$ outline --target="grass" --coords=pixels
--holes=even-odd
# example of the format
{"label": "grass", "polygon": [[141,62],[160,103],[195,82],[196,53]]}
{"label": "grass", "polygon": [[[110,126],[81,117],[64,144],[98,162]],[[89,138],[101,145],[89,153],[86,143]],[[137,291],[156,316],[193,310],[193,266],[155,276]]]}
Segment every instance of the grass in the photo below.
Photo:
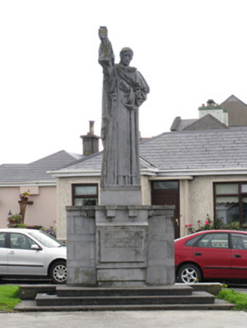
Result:
{"label": "grass", "polygon": [[0,311],[13,311],[15,306],[21,301],[18,297],[19,287],[17,286],[3,285],[1,286],[0,287]]}
{"label": "grass", "polygon": [[239,292],[237,292],[233,289],[224,289],[220,291],[220,292],[217,296],[217,298],[226,300],[227,301],[236,305],[234,308],[234,310],[240,310],[247,311],[247,294]]}

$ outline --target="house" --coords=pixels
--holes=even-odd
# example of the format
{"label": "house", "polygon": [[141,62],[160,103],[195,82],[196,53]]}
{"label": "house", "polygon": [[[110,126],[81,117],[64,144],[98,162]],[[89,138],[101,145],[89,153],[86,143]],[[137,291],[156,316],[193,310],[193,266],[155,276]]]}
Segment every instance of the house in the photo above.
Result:
{"label": "house", "polygon": [[[226,224],[239,219],[239,223],[247,224],[247,217],[245,213],[247,209],[247,126],[233,129],[229,128],[209,130],[196,130],[168,132],[147,140],[140,145],[141,167],[141,180],[143,205],[176,205],[174,221],[176,237],[186,235],[185,225],[191,224],[196,228],[204,224],[208,216],[213,219],[215,215],[220,215]],[[61,238],[66,238],[66,218],[65,205],[86,205],[88,200],[92,201],[96,204],[100,204],[100,197],[99,190],[102,153],[98,153],[83,159],[74,164],[52,173],[57,178],[58,208],[59,217],[58,232]]]}
{"label": "house", "polygon": [[94,121],[89,121],[89,132],[85,135],[79,136],[82,140],[82,154],[76,154],[67,152],[63,150],[28,164],[6,164],[0,165],[0,227],[6,227],[7,223],[8,212],[15,214],[20,212],[19,201],[19,195],[24,192],[28,191],[31,195],[30,200],[26,205],[25,224],[28,226],[41,226],[48,228],[51,226],[56,227],[57,216],[57,179],[47,172],[54,170],[59,170],[78,161],[95,152],[99,152],[99,137],[94,134]]}
{"label": "house", "polygon": [[[170,131],[140,142],[140,152],[142,201],[143,205],[175,205],[174,222],[174,232],[176,238],[187,234],[187,225],[191,225],[197,230],[209,217],[213,219],[216,215],[225,223],[238,222],[247,227],[247,125],[244,120],[242,126],[237,120],[239,110],[245,117],[247,106],[234,96],[219,105],[210,100],[206,106],[199,107],[199,119],[184,120],[179,117],[175,118]],[[82,137],[85,150],[90,143],[92,151],[77,159],[68,153],[57,153],[49,157],[27,165],[0,165],[0,197],[1,225],[5,226],[5,221],[8,211],[18,212],[18,197],[20,192],[30,190],[32,195],[33,205],[28,206],[26,217],[27,223],[46,226],[53,225],[55,219],[59,239],[66,239],[66,206],[75,206],[100,204],[100,181],[102,153],[97,151],[97,144],[99,137],[91,138],[95,135],[90,124],[90,132]],[[64,160],[52,161],[53,156],[63,155]],[[49,196],[48,188],[53,188],[53,196]],[[237,110],[231,106],[235,101]],[[232,118],[227,115],[231,112]]]}
{"label": "house", "polygon": [[63,150],[56,153],[31,163],[27,164],[6,164],[0,165],[0,228],[6,227],[8,214],[9,210],[13,214],[19,213],[20,209],[18,201],[21,193],[29,191],[31,195],[30,199],[33,203],[27,204],[25,219],[25,223],[30,226],[42,226],[46,228],[56,225],[56,179],[46,172],[49,170],[59,169],[78,160],[83,155],[74,155]]}
{"label": "house", "polygon": [[[239,99],[233,95],[232,95],[222,103],[220,105],[215,103],[212,99],[208,100],[206,105],[204,104],[198,108],[199,114],[199,119],[181,119],[181,117],[176,117],[171,127],[171,131],[181,131],[191,129],[194,125],[196,129],[211,129],[215,127],[220,122],[226,126],[231,127],[247,126],[247,105]],[[217,119],[217,121],[213,122],[212,118],[209,119],[208,115]],[[207,119],[204,121],[199,120],[207,115]],[[199,121],[201,126],[195,124]],[[203,122],[204,126],[201,125]],[[207,126],[204,125],[207,124]]]}
{"label": "house", "polygon": [[[174,232],[176,238],[187,234],[186,226],[190,224],[196,229],[205,224],[209,216],[212,220],[216,215],[225,223],[237,222],[247,226],[247,126],[228,126],[227,110],[219,106],[210,103],[208,107],[209,113],[205,112],[199,119],[187,120],[175,119],[171,128],[172,132],[167,132],[155,137],[140,142],[141,177],[142,201],[143,205],[175,205],[174,224]],[[66,238],[66,215],[65,206],[78,205],[100,204],[100,180],[102,153],[96,153],[62,169],[51,172],[53,176],[57,178],[57,190],[58,236],[62,239]]]}

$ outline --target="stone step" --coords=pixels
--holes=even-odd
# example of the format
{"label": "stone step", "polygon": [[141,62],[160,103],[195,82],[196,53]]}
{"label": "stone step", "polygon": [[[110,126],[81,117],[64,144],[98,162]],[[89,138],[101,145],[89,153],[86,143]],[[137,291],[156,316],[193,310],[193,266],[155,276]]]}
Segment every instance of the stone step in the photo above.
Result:
{"label": "stone step", "polygon": [[21,300],[34,300],[37,294],[39,293],[56,294],[56,289],[57,285],[45,285],[47,284],[31,285],[26,284],[24,285],[19,285],[19,295],[18,295]]}
{"label": "stone step", "polygon": [[72,297],[68,297],[53,295],[41,294],[37,294],[35,299],[38,306],[64,306],[73,305],[88,306],[105,305],[109,306],[122,305],[149,305],[156,304],[154,305],[163,304],[213,304],[216,297],[206,292],[193,292],[192,295],[169,295],[141,296],[102,296]]}
{"label": "stone step", "polygon": [[189,286],[182,284],[184,285],[174,285],[158,287],[148,287],[150,286],[142,287],[116,287],[112,288],[108,287],[107,288],[99,287],[88,288],[84,287],[57,286],[56,291],[57,295],[62,297],[97,296],[144,296],[179,295],[192,295],[193,288]]}
{"label": "stone step", "polygon": [[65,312],[74,311],[150,311],[181,310],[224,310],[224,311],[233,309],[236,306],[223,300],[216,299],[213,304],[177,304],[141,305],[113,305],[109,306],[105,305],[95,306],[96,305],[86,306],[75,306],[71,305],[67,306],[38,306],[34,300],[30,301],[23,301],[15,307],[15,311],[22,312],[44,312],[48,311],[57,312],[61,311]]}
{"label": "stone step", "polygon": [[[40,284],[36,285],[25,284],[21,284],[19,287],[19,298],[23,300],[34,300],[38,293],[57,294],[57,288],[60,296],[83,296],[79,292],[74,291],[78,289],[85,289],[88,293],[88,288],[73,287],[65,285]],[[147,286],[139,287],[139,289],[144,289],[144,292],[140,291],[138,295],[151,294],[150,289],[156,289],[156,290],[156,294],[165,293],[169,294],[171,288],[173,294],[191,294],[192,290],[199,291],[206,291],[212,294],[217,295],[222,288],[222,284],[216,283],[199,283],[187,285],[181,283],[177,283],[173,285],[158,287],[154,287]],[[97,292],[95,291],[99,288],[103,290],[109,288],[96,287],[92,287],[92,295]],[[130,289],[132,292],[136,287],[127,288],[125,287],[120,289],[125,290],[126,296]],[[114,288],[117,293],[119,290],[119,288]],[[157,290],[157,289],[161,289],[160,293]],[[166,293],[165,289],[169,289]],[[89,294],[83,294],[86,295],[91,295]]]}

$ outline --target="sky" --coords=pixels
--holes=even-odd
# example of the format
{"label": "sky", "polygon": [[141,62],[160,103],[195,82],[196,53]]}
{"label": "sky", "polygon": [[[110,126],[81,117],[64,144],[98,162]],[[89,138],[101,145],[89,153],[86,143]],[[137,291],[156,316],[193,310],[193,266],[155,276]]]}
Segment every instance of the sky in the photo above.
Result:
{"label": "sky", "polygon": [[198,118],[198,108],[209,99],[213,99],[216,103],[221,103],[233,94],[247,104],[247,21],[246,17],[247,7],[246,0],[114,0],[0,0],[0,138],[1,142],[0,163],[30,163],[61,150],[82,154],[82,141],[79,137],[89,132],[89,121],[95,121],[95,134],[100,136],[101,120],[102,78],[102,69],[98,62],[98,50],[100,42],[98,35],[98,26],[107,26],[109,39],[112,43],[117,63],[120,50],[124,47],[131,47],[135,53],[130,66],[136,67],[143,75],[150,87],[150,93],[147,100],[140,108],[140,119],[139,128],[142,137],[150,137],[169,131],[175,117],[179,116],[183,119]]}

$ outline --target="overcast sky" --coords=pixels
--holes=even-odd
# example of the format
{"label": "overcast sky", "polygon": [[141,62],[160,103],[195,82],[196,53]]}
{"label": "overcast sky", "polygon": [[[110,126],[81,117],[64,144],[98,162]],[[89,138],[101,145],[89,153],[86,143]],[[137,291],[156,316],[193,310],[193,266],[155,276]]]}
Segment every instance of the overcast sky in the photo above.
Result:
{"label": "overcast sky", "polygon": [[140,129],[142,137],[150,137],[168,131],[175,117],[190,118],[198,118],[198,108],[209,99],[213,99],[216,103],[221,103],[233,94],[247,104],[247,18],[247,0],[242,0],[124,0],[92,0],[88,1],[64,0],[0,0],[0,108],[1,112],[0,131],[1,148],[0,153],[0,163],[28,163],[64,149],[69,152],[82,153],[81,136],[89,131],[89,120],[95,120],[95,133],[100,135],[102,86],[102,69],[98,62],[98,51],[99,45],[98,26],[107,26],[117,62],[121,48],[128,46],[134,50],[134,55],[131,65],[137,68],[145,78],[151,89],[148,99],[140,108]]}

